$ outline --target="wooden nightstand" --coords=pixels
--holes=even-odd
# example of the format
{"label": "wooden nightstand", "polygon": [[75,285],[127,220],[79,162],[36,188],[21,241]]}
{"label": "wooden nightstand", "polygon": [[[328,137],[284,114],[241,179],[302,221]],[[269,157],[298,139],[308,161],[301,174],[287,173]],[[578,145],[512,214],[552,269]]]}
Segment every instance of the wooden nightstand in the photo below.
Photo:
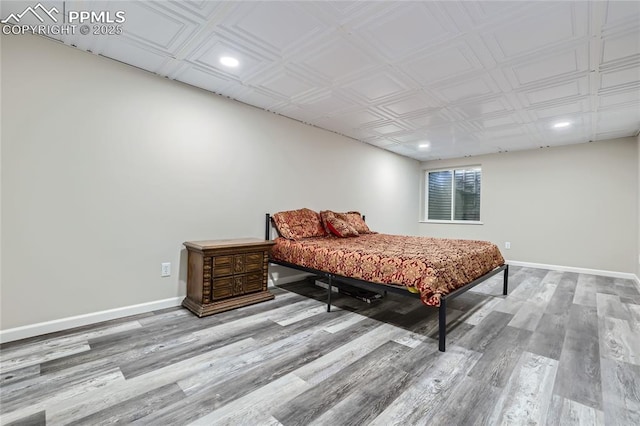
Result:
{"label": "wooden nightstand", "polygon": [[275,242],[257,239],[235,239],[233,240],[217,240],[185,242],[188,254],[187,296],[183,301],[182,305],[200,317],[272,299],[274,295],[267,290],[268,254],[270,248]]}

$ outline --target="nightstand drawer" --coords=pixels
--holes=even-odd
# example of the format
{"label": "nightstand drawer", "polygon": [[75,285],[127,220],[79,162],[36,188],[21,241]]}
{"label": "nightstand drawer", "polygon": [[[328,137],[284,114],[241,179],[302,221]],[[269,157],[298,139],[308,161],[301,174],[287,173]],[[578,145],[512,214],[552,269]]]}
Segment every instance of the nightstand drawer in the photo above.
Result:
{"label": "nightstand drawer", "polygon": [[215,279],[212,284],[212,292],[213,300],[216,300],[224,298],[233,296],[234,282],[232,277],[227,277],[223,278]]}
{"label": "nightstand drawer", "polygon": [[229,297],[242,295],[243,294],[262,290],[263,286],[263,278],[262,274],[256,273],[251,273],[253,274],[240,275],[215,279],[212,286],[213,299],[216,300]]}
{"label": "nightstand drawer", "polygon": [[245,272],[251,272],[262,271],[264,266],[264,256],[262,252],[256,253],[247,253],[245,260]]}
{"label": "nightstand drawer", "polygon": [[244,293],[249,293],[263,290],[263,273],[251,273],[246,275],[246,281],[244,284]]}
{"label": "nightstand drawer", "polygon": [[216,277],[223,276],[232,275],[233,269],[233,256],[229,255],[227,256],[217,256],[213,258],[213,276]]}
{"label": "nightstand drawer", "polygon": [[263,253],[249,253],[247,254],[242,254],[219,256],[214,257],[213,264],[213,276],[216,277],[225,276],[235,274],[241,274],[247,272],[259,271],[263,269]]}

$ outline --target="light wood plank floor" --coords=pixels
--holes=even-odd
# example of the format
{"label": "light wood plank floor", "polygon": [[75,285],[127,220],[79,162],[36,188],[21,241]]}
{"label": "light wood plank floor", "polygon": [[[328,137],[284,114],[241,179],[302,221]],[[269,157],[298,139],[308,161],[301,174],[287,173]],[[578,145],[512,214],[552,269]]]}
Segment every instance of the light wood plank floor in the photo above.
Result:
{"label": "light wood plank floor", "polygon": [[3,345],[0,350],[0,424],[100,425],[114,422],[155,425],[184,424],[275,425],[420,425],[515,424],[566,425],[575,424],[640,425],[640,294],[634,281],[537,269],[511,267],[509,296],[501,296],[501,274],[449,303],[447,353],[437,351],[437,310],[423,307],[418,300],[392,295],[372,305],[344,296],[336,296],[333,312],[326,313],[323,290],[305,281],[274,289],[276,300],[200,319],[178,307]]}

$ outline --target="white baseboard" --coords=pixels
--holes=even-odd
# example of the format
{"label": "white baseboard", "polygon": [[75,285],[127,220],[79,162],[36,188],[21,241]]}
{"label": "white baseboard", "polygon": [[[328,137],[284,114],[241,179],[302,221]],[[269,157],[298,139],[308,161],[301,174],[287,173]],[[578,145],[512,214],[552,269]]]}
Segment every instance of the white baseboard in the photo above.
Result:
{"label": "white baseboard", "polygon": [[571,272],[603,276],[633,280],[637,282],[640,282],[635,274],[614,271],[591,269],[585,268],[556,265],[534,263],[508,260],[505,262],[510,265],[543,269],[567,272]]}
{"label": "white baseboard", "polygon": [[180,306],[184,297],[176,297],[167,299],[150,302],[81,315],[28,325],[0,331],[0,343],[3,343],[70,329],[91,324],[124,317],[172,307]]}
{"label": "white baseboard", "polygon": [[[110,320],[172,307],[180,306],[184,296],[139,304],[97,312],[28,325],[4,330],[0,330],[0,343],[4,343],[74,328]],[[282,277],[278,277],[274,280],[270,277],[268,281],[268,286],[272,287],[276,285],[285,284],[302,280],[308,276],[313,275],[308,273],[299,273]]]}

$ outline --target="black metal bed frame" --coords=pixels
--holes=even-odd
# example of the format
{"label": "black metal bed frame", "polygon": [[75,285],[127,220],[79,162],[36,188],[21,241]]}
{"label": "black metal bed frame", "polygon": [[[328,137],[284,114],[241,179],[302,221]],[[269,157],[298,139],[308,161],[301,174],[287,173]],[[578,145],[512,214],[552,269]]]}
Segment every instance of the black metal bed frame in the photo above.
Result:
{"label": "black metal bed frame", "polygon": [[[328,280],[327,293],[327,312],[330,312],[331,307],[332,285],[332,281],[340,282],[371,291],[378,292],[383,291],[384,293],[389,292],[416,298],[420,298],[419,294],[410,292],[404,287],[382,284],[338,275],[323,271],[269,258],[269,262],[290,268],[299,270],[317,275]],[[508,287],[508,277],[509,265],[505,263],[482,276],[448,294],[441,297],[440,303],[440,307],[432,307],[438,309],[439,313],[439,350],[445,353],[446,345],[446,311],[447,301],[457,297],[495,275],[504,271],[503,284],[503,295],[507,295]],[[265,240],[271,240],[271,216],[267,212],[265,227]]]}

